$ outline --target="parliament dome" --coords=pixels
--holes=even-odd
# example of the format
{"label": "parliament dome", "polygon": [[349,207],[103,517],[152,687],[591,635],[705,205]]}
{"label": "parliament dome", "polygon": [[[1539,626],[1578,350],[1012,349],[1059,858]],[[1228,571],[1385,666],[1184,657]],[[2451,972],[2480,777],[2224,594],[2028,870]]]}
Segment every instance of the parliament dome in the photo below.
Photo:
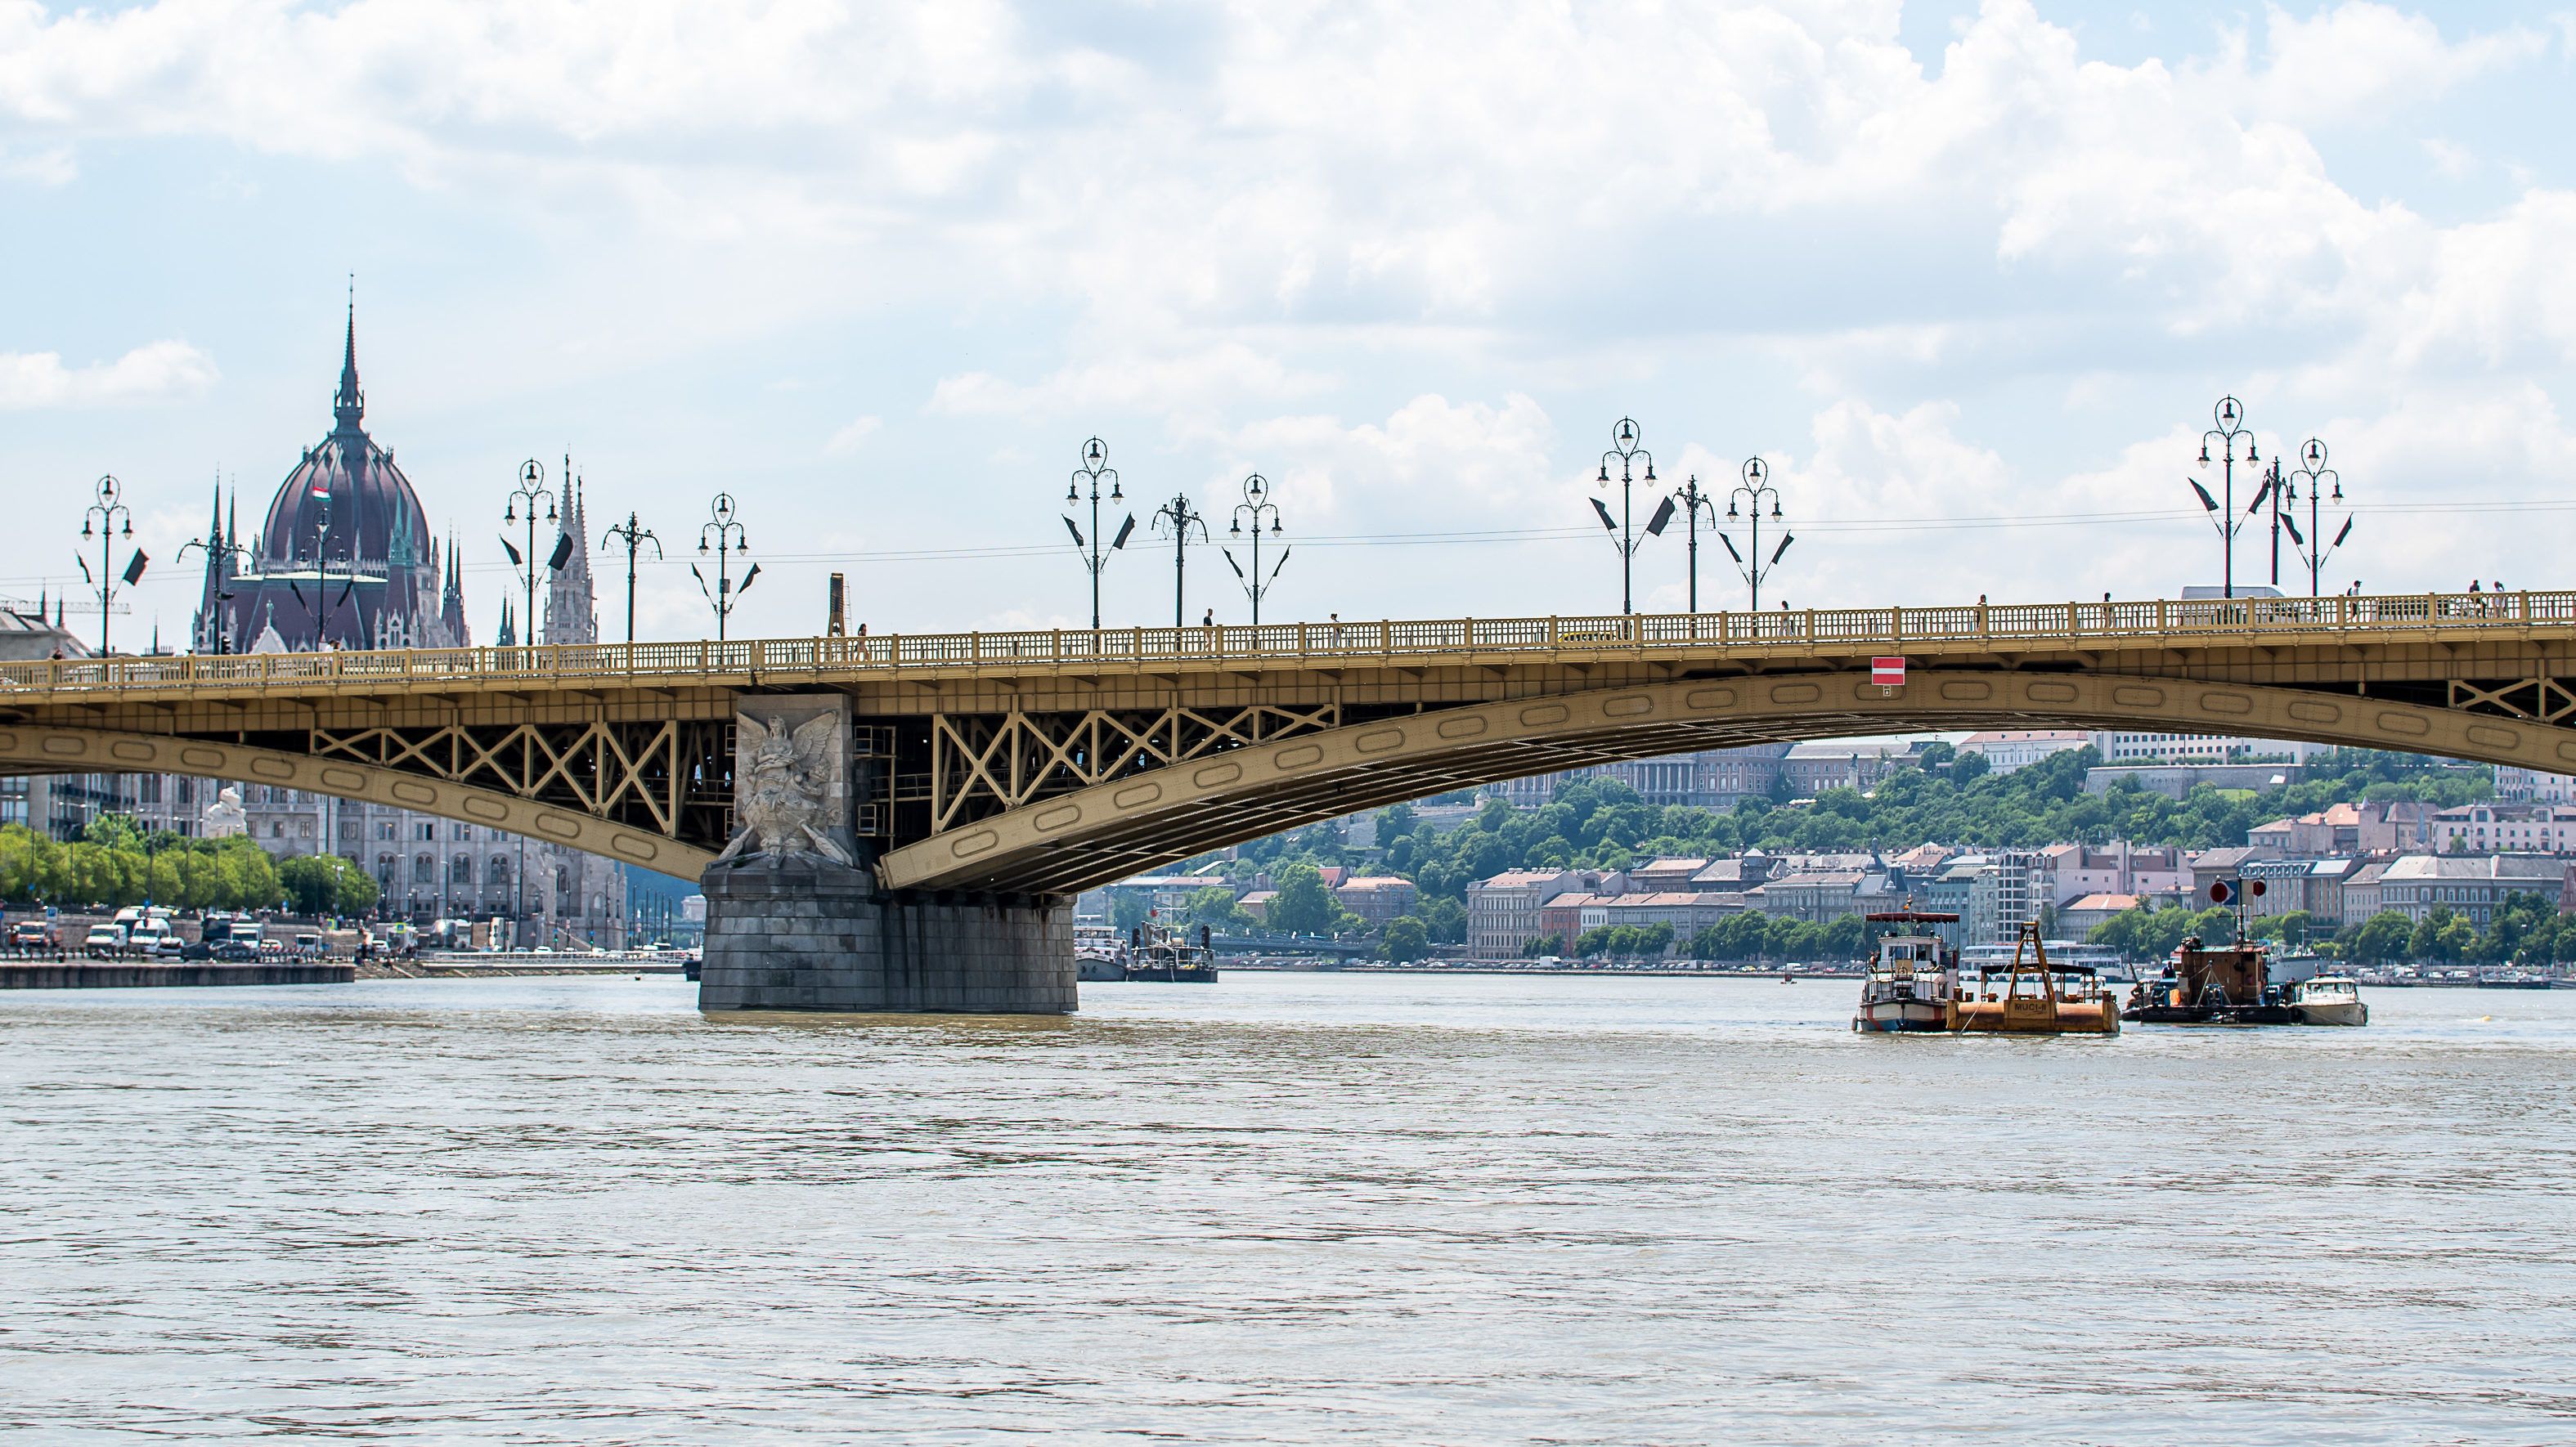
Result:
{"label": "parliament dome", "polygon": [[306,449],[273,497],[265,522],[247,537],[220,519],[214,527],[195,646],[210,651],[349,649],[462,646],[470,641],[463,616],[461,571],[452,555],[444,564],[421,499],[388,450],[376,445],[365,429],[351,310],[331,432]]}

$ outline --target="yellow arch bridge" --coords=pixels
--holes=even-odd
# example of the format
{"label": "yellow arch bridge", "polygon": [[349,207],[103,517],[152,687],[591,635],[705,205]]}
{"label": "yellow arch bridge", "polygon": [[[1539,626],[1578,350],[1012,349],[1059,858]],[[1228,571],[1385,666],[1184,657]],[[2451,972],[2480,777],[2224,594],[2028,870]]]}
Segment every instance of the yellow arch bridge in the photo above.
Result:
{"label": "yellow arch bridge", "polygon": [[[1868,733],[2008,727],[2114,727],[2284,737],[2576,772],[2576,592],[2060,603],[1717,614],[1430,620],[431,650],[56,660],[0,666],[0,772],[163,771],[238,779],[405,807],[566,843],[678,876],[699,877],[732,833],[735,719],[770,695],[846,696],[853,723],[856,827],[884,888],[1056,897],[1204,850],[1376,804],[1572,766],[1713,747]],[[1907,658],[1902,687],[1873,684],[1872,657]]]}

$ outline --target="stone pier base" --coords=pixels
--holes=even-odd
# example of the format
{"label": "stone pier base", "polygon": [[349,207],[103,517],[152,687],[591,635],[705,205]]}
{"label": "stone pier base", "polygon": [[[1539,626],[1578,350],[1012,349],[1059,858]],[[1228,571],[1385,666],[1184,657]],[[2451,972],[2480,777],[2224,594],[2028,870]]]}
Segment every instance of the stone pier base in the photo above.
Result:
{"label": "stone pier base", "polygon": [[883,891],[869,873],[804,856],[729,861],[709,869],[703,882],[708,912],[699,997],[702,1011],[771,1010],[1063,1014],[1078,1008],[1070,902],[1024,897]]}

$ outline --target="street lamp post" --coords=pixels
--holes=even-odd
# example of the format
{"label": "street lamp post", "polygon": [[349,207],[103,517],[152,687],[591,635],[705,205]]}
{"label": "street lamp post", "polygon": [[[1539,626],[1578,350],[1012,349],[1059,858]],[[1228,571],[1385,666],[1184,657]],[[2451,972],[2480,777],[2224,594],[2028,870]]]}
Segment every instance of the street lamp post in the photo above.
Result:
{"label": "street lamp post", "polygon": [[[2326,465],[2327,449],[2321,441],[2312,437],[2300,449],[2301,468],[2291,473],[2282,493],[2290,506],[2284,519],[2295,546],[2293,557],[2306,564],[2311,574],[2311,598],[2321,596],[2321,570],[2324,563],[2349,537],[2353,519],[2348,515],[2331,542],[2322,540],[2320,511],[2322,502],[2329,500],[2341,504],[2344,500],[2338,472]],[[2306,537],[2301,537],[2294,517],[2303,479],[2311,516]]]}
{"label": "street lamp post", "polygon": [[657,561],[665,556],[658,538],[651,530],[641,528],[637,514],[631,510],[625,524],[612,526],[604,536],[601,546],[604,550],[614,542],[622,541],[628,556],[626,600],[627,623],[626,640],[630,645],[635,641],[635,600],[638,553],[641,545],[649,541],[656,548]]}
{"label": "street lamp post", "polygon": [[[120,533],[130,539],[132,535],[130,512],[121,501],[122,484],[113,475],[102,475],[96,486],[96,501],[86,509],[82,538],[87,539],[95,535],[99,541],[101,556],[96,583],[101,602],[101,635],[100,656],[105,657],[109,652],[110,609],[114,591],[115,576],[111,571],[113,539]],[[138,550],[135,564],[130,564],[128,571],[138,575],[141,556]]]}
{"label": "street lamp post", "polygon": [[1185,627],[1185,597],[1184,584],[1186,547],[1194,528],[1201,543],[1210,540],[1203,515],[1197,511],[1186,493],[1182,491],[1158,508],[1152,516],[1154,531],[1159,535],[1168,532],[1175,546],[1175,628]]}
{"label": "street lamp post", "polygon": [[218,583],[214,598],[218,606],[212,624],[214,651],[219,655],[229,653],[229,629],[225,624],[221,604],[230,602],[236,595],[230,586],[238,569],[246,569],[256,560],[247,546],[228,540],[218,528],[205,539],[191,540],[182,546],[176,560],[182,563],[190,550],[203,550],[211,562],[217,561]]}
{"label": "street lamp post", "polygon": [[1096,633],[1102,625],[1100,579],[1110,555],[1123,547],[1133,532],[1135,518],[1129,514],[1105,550],[1101,543],[1100,505],[1104,498],[1100,484],[1105,477],[1109,485],[1106,499],[1117,503],[1124,500],[1117,471],[1107,466],[1105,444],[1096,436],[1085,441],[1082,465],[1071,475],[1065,500],[1068,504],[1084,500],[1082,490],[1087,483],[1092,526],[1088,537],[1070,516],[1063,519],[1091,579],[1091,628]]}
{"label": "street lamp post", "polygon": [[1698,613],[1697,590],[1697,531],[1703,512],[1707,517],[1713,530],[1718,527],[1714,496],[1703,492],[1697,484],[1696,475],[1692,474],[1686,480],[1685,487],[1672,494],[1672,501],[1678,504],[1687,524],[1688,582],[1688,611],[1693,614]]}
{"label": "street lamp post", "polygon": [[[1633,613],[1633,556],[1646,537],[1659,535],[1676,511],[1673,498],[1665,497],[1640,537],[1633,531],[1632,486],[1634,481],[1657,482],[1651,453],[1641,448],[1637,423],[1625,416],[1614,427],[1614,447],[1603,454],[1597,485],[1607,486],[1611,480],[1609,466],[1614,458],[1619,462],[1623,509],[1615,521],[1600,498],[1592,498],[1592,505],[1622,558],[1622,614]],[[1637,460],[1644,459],[1644,475],[1639,479],[1633,471]]]}
{"label": "street lamp post", "polygon": [[[2210,442],[2218,442],[2224,471],[2224,501],[2214,498],[2197,479],[2190,483],[2221,536],[2223,544],[2223,596],[2233,599],[2233,542],[2245,521],[2233,509],[2233,469],[2237,461],[2237,441],[2243,439],[2243,459],[2249,466],[2260,461],[2254,436],[2245,426],[2240,402],[2231,395],[2220,398],[2212,413],[2218,426],[2206,432],[2198,461],[2203,468],[2211,463]],[[2245,512],[2247,517],[2262,506],[2271,489],[2268,482]]]}
{"label": "street lamp post", "polygon": [[1749,517],[1750,531],[1747,551],[1738,551],[1730,535],[1721,529],[1718,533],[1749,587],[1750,606],[1758,614],[1762,581],[1771,575],[1795,537],[1787,532],[1766,558],[1761,549],[1760,536],[1764,501],[1769,500],[1769,517],[1776,522],[1782,518],[1778,490],[1770,484],[1770,470],[1765,460],[1758,455],[1748,459],[1741,467],[1742,482],[1730,492],[1727,520]]}
{"label": "street lamp post", "polygon": [[536,636],[536,612],[534,606],[534,590],[537,574],[534,534],[538,523],[537,504],[541,500],[547,503],[543,521],[550,523],[558,521],[553,492],[544,486],[545,473],[541,463],[532,457],[523,464],[518,482],[505,509],[505,524],[520,523],[523,511],[527,538],[525,555],[504,536],[503,545],[525,585],[525,608],[520,625],[524,643],[533,644]]}
{"label": "street lamp post", "polygon": [[1235,507],[1229,535],[1243,538],[1248,531],[1251,562],[1249,573],[1233,556],[1230,549],[1224,550],[1229,564],[1239,576],[1250,603],[1252,625],[1259,627],[1262,600],[1268,596],[1292,548],[1284,547],[1265,576],[1261,561],[1261,541],[1265,530],[1275,538],[1281,533],[1280,511],[1270,500],[1270,485],[1259,473],[1249,474],[1242,484],[1242,501]]}
{"label": "street lamp post", "polygon": [[729,573],[729,558],[747,553],[747,534],[736,518],[736,504],[729,494],[720,492],[711,500],[710,521],[702,525],[700,555],[713,554],[720,573],[712,591],[698,565],[690,565],[716,617],[718,642],[725,641],[729,616],[742,593],[748,592],[760,569],[755,562],[736,586]]}

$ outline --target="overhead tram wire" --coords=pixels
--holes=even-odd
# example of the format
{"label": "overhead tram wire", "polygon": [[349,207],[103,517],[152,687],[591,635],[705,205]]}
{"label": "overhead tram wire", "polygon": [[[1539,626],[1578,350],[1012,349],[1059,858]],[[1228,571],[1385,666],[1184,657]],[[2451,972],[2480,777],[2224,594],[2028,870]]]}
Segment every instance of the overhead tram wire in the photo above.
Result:
{"label": "overhead tram wire", "polygon": [[[1993,530],[2110,526],[2129,523],[2188,520],[2203,515],[2195,508],[2166,508],[2037,514],[1985,514],[1942,517],[1883,517],[1809,520],[1799,525],[1815,532],[1854,533]],[[1314,535],[1300,542],[1308,547],[1439,546],[1479,546],[1576,541],[1598,537],[1595,528],[1569,527]],[[870,549],[773,555],[770,565],[851,561],[881,564],[1015,559],[1058,555],[1062,542],[1048,544],[1002,544],[965,548]],[[2476,512],[2576,512],[2576,498],[2427,503],[2395,501],[2351,505],[2354,513],[2389,515]],[[43,585],[61,581],[52,574],[0,580],[12,588]],[[501,563],[466,564],[468,573],[496,571]],[[663,566],[680,566],[684,560],[671,559]]]}

